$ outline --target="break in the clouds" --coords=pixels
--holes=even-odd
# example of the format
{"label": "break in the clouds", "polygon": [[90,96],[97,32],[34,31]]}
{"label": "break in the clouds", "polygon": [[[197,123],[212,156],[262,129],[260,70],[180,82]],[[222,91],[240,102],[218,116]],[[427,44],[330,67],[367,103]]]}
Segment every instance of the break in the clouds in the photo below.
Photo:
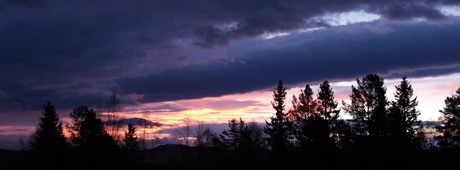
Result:
{"label": "break in the clouds", "polygon": [[[460,42],[456,8],[460,4],[456,1],[429,0],[423,1],[366,1],[362,0],[344,1],[277,1],[269,0],[251,1],[171,0],[149,1],[60,1],[52,0],[30,1],[0,0],[0,105],[2,109],[18,105],[23,110],[38,109],[49,99],[59,107],[69,108],[79,105],[97,105],[104,101],[114,88],[125,94],[123,100],[130,104],[146,102],[196,98],[244,92],[273,86],[279,78],[291,83],[297,83],[311,81],[352,79],[371,72],[381,73],[391,77],[408,73],[418,76],[458,72],[459,50],[454,46]],[[353,17],[365,17],[335,24],[331,21],[337,15],[359,11]],[[269,40],[260,36],[278,34],[283,35]],[[372,19],[371,23],[355,23]]]}

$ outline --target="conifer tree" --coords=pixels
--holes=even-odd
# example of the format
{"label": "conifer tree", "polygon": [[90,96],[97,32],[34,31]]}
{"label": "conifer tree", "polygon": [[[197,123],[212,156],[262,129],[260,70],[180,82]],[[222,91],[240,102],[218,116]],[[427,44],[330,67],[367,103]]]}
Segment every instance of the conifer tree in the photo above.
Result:
{"label": "conifer tree", "polygon": [[338,119],[340,110],[336,109],[338,105],[338,103],[334,98],[334,93],[328,81],[324,81],[320,86],[320,90],[319,90],[317,99],[318,105],[317,109],[320,115],[325,119],[332,123],[333,123]]}
{"label": "conifer tree", "polygon": [[118,162],[115,160],[119,159],[118,150],[118,146],[112,137],[105,131],[104,126],[101,120],[97,116],[96,112],[92,109],[85,106],[81,106],[73,109],[73,110],[70,114],[71,120],[72,118],[73,125],[68,128],[71,130],[71,140],[82,163],[81,163],[79,168],[90,168],[95,167],[104,169],[112,167],[116,167]]}
{"label": "conifer tree", "polygon": [[396,86],[396,91],[394,95],[396,101],[392,101],[389,111],[389,128],[389,134],[395,149],[402,149],[412,147],[416,148],[421,147],[423,139],[423,134],[421,121],[417,119],[420,113],[416,108],[418,104],[417,97],[414,97],[413,92],[412,86],[405,76],[403,77],[401,83]]}
{"label": "conifer tree", "polygon": [[387,112],[386,107],[388,102],[386,96],[385,97],[386,89],[384,86],[384,81],[381,77],[376,74],[368,74],[362,78],[362,80],[357,79],[357,87],[352,86],[352,93],[350,94],[351,104],[345,104],[345,109],[349,114],[353,116],[354,122],[353,128],[358,136],[362,139],[367,140],[363,143],[372,145],[371,147],[377,148],[378,146],[377,141],[382,143],[387,134],[386,126],[387,124]]}
{"label": "conifer tree", "polygon": [[232,150],[243,151],[251,151],[260,149],[264,147],[264,143],[262,135],[263,131],[255,122],[245,123],[241,118],[237,119],[234,118],[229,121],[228,125],[230,129],[229,130],[225,130],[219,135],[219,139],[221,144],[223,148]]}
{"label": "conifer tree", "polygon": [[439,140],[438,144],[441,148],[446,149],[452,148],[459,149],[460,147],[460,92],[460,88],[458,88],[455,93],[451,96],[447,97],[444,102],[445,104],[444,109],[439,111],[443,114],[440,119],[442,126],[438,126],[438,131],[443,135],[437,140]]}
{"label": "conifer tree", "polygon": [[139,141],[136,133],[136,129],[130,122],[128,125],[128,131],[125,132],[125,135],[123,139],[124,143],[123,148],[125,153],[124,157],[126,158],[127,168],[133,168],[137,166],[140,162],[142,159],[140,142]]}
{"label": "conifer tree", "polygon": [[271,106],[275,109],[275,116],[270,117],[270,122],[266,122],[266,126],[264,132],[268,135],[267,140],[273,152],[283,152],[287,150],[290,146],[290,142],[289,138],[292,125],[289,119],[288,114],[284,112],[285,108],[284,102],[286,95],[286,89],[283,85],[282,81],[280,80],[277,87],[275,88],[273,97],[274,101]]}
{"label": "conifer tree", "polygon": [[337,109],[338,103],[334,98],[334,93],[328,81],[325,81],[319,85],[320,89],[318,93],[317,98],[318,105],[317,110],[320,118],[316,118],[320,120],[323,119],[327,126],[322,128],[328,128],[320,131],[322,131],[327,134],[327,138],[326,136],[321,140],[324,147],[328,152],[336,149],[334,143],[338,141],[340,135],[337,133],[341,130],[338,130],[338,121],[340,109]]}
{"label": "conifer tree", "polygon": [[125,132],[125,136],[123,140],[124,142],[124,148],[127,150],[136,152],[140,150],[140,146],[136,132],[136,128],[130,123],[128,125],[128,130],[129,131]]}
{"label": "conifer tree", "polygon": [[43,109],[42,116],[40,117],[40,121],[37,128],[35,132],[32,136],[31,143],[31,148],[34,154],[36,160],[38,164],[37,166],[43,166],[39,168],[47,169],[59,165],[62,161],[67,148],[67,144],[66,139],[63,133],[62,127],[62,123],[60,122],[54,106],[49,102],[47,102]]}
{"label": "conifer tree", "polygon": [[314,94],[309,84],[307,84],[304,89],[303,89],[299,95],[298,100],[294,94],[292,104],[293,108],[291,111],[291,115],[289,116],[293,116],[296,119],[305,119],[310,115],[315,113],[316,112],[317,104],[316,100],[312,99]]}
{"label": "conifer tree", "polygon": [[294,128],[293,126],[294,131],[296,144],[301,150],[306,151],[312,144],[315,140],[318,135],[317,127],[313,121],[318,120],[314,118],[317,116],[317,101],[313,97],[314,94],[310,86],[307,84],[300,94],[298,100],[294,95],[292,103],[293,108],[290,112],[290,116],[294,117]]}
{"label": "conifer tree", "polygon": [[228,121],[229,130],[224,130],[219,136],[224,148],[232,150],[237,150],[241,149],[243,140],[242,137],[243,134],[246,129],[246,126],[244,122],[240,117],[237,121],[237,119],[234,118]]}

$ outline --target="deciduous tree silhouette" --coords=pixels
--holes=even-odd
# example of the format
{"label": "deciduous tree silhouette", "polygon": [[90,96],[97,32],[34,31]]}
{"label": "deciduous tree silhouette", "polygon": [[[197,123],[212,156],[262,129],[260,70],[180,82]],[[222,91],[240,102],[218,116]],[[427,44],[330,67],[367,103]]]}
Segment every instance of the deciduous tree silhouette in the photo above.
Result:
{"label": "deciduous tree silhouette", "polygon": [[248,144],[248,149],[257,151],[262,149],[266,147],[266,144],[264,138],[263,128],[262,128],[255,122],[253,121],[246,124],[247,137],[249,141]]}
{"label": "deciduous tree silhouette", "polygon": [[176,135],[176,139],[180,144],[188,146],[192,145],[191,138],[193,135],[192,123],[190,118],[188,117],[187,117],[182,120],[183,124],[183,126],[178,128],[174,131],[175,137]]}
{"label": "deciduous tree silhouette", "polygon": [[65,137],[63,133],[62,124],[59,120],[55,107],[49,102],[47,102],[43,109],[38,126],[34,134],[32,135],[30,143],[33,154],[33,158],[36,163],[36,169],[52,169],[56,168],[65,164],[64,160],[66,152],[68,147]]}
{"label": "deciduous tree silhouette", "polygon": [[122,126],[123,122],[123,118],[121,113],[123,109],[123,106],[120,100],[119,94],[114,90],[109,97],[105,105],[104,106],[104,110],[105,114],[103,117],[105,128],[110,136],[112,136],[117,143],[121,142],[120,129]]}
{"label": "deciduous tree silhouette", "polygon": [[195,142],[195,146],[201,148],[207,148],[214,147],[214,143],[217,137],[217,136],[210,127],[204,124],[204,122],[201,122],[196,126],[195,131],[196,138]]}

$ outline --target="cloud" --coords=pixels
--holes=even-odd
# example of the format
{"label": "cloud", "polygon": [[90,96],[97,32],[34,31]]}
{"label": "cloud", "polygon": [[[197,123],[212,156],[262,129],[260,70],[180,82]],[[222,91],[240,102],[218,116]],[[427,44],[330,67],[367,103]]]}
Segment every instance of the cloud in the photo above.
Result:
{"label": "cloud", "polygon": [[[256,89],[269,87],[277,78],[283,78],[289,82],[296,82],[317,79],[334,78],[320,74],[301,80],[292,78],[284,78],[287,74],[298,74],[292,69],[315,59],[311,57],[300,58],[301,53],[327,57],[339,54],[321,48],[315,49],[315,44],[295,40],[292,50],[286,42],[276,49],[261,48],[251,45],[235,47],[251,40],[259,45],[265,44],[257,37],[267,33],[292,32],[305,29],[332,26],[320,16],[353,11],[361,11],[378,15],[389,20],[408,21],[418,18],[438,22],[449,19],[440,12],[439,6],[445,7],[458,2],[442,1],[363,1],[359,0],[349,1],[335,0],[326,2],[313,0],[307,1],[280,1],[268,0],[246,1],[179,0],[135,1],[107,0],[86,2],[80,1],[59,1],[55,0],[29,1],[0,0],[0,57],[0,80],[0,100],[10,103],[18,103],[24,107],[39,108],[48,100],[55,103],[57,107],[71,108],[80,105],[96,105],[103,103],[113,87],[120,88],[125,101],[133,105],[144,102],[215,96],[231,93],[239,93]],[[372,38],[369,34],[359,35],[357,40],[353,40],[351,35],[342,34],[327,35],[323,31],[324,38],[310,35],[303,38],[314,37],[317,44],[328,44],[350,50],[360,50],[358,42],[367,43],[365,37]],[[423,52],[434,51],[428,49],[441,46],[437,44],[422,41],[425,45]],[[300,60],[295,65],[274,55],[284,55],[289,60]],[[401,39],[401,44],[418,41],[414,38],[405,36],[409,40]],[[381,51],[376,57],[392,55],[390,51]],[[336,43],[349,42],[356,47],[347,47]],[[362,68],[352,76],[371,70],[370,68]],[[366,64],[370,59],[363,59],[355,64]],[[441,28],[427,27],[436,31],[443,31],[444,26]],[[388,43],[395,43],[396,39],[388,38]],[[410,68],[426,66],[422,64],[417,66],[408,64]],[[277,61],[282,67],[273,69]],[[361,51],[369,55],[373,55],[372,51]],[[312,61],[317,65],[325,60]],[[332,39],[337,35],[342,42]],[[455,39],[449,38],[450,43],[456,43]],[[402,29],[410,29],[410,26],[401,26]],[[409,30],[401,30],[396,33],[404,33]],[[390,33],[393,37],[404,36]],[[413,51],[412,57],[420,55]],[[374,50],[371,46],[363,49]],[[445,48],[453,53],[458,51]],[[427,32],[430,36],[440,36]],[[232,50],[242,54],[237,56]],[[337,63],[344,59],[336,58]],[[375,44],[373,45],[386,46],[386,44]],[[305,48],[313,51],[301,51]],[[274,40],[268,43],[279,43]],[[445,60],[452,63],[457,61]]]}
{"label": "cloud", "polygon": [[172,104],[166,103],[168,104],[164,104],[153,106],[147,107],[143,107],[144,110],[147,110],[153,112],[179,112],[184,111],[190,109],[179,104],[175,104],[171,103]]}
{"label": "cloud", "polygon": [[206,99],[192,100],[187,100],[179,101],[175,102],[185,106],[189,106],[190,108],[188,109],[195,109],[210,108],[216,110],[227,110],[244,108],[249,107],[259,106],[263,106],[267,105],[259,102],[261,101],[247,100],[228,100],[212,99],[208,99],[204,98]]}
{"label": "cloud", "polygon": [[139,126],[152,126],[159,127],[164,125],[158,122],[154,122],[149,120],[147,120],[143,118],[129,118],[127,119],[121,119],[120,121],[122,126],[126,126],[131,123],[132,125]]}
{"label": "cloud", "polygon": [[[243,61],[243,63],[225,64],[193,65],[176,69],[165,70],[159,74],[154,73],[147,76],[120,80],[118,85],[127,91],[145,94],[143,101],[147,102],[216,96],[232,93],[240,93],[274,86],[279,78],[290,84],[294,84],[327,80],[352,80],[369,73],[378,73],[388,78],[400,77],[406,75],[414,77],[439,75],[460,72],[460,50],[454,45],[460,42],[459,24],[453,24],[441,26],[423,23],[402,24],[386,23],[392,31],[382,33],[364,29],[350,32],[348,26],[327,29],[267,40],[252,40],[257,42],[234,44],[229,50],[228,55]],[[381,24],[377,22],[368,25]]]}

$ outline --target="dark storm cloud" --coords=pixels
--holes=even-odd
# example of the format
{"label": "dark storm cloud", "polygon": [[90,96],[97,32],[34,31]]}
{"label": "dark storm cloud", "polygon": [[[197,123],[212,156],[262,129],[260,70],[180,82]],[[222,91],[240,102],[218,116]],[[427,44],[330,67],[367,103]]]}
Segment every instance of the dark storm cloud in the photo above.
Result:
{"label": "dark storm cloud", "polygon": [[[188,78],[192,75],[183,74],[184,70],[203,74],[201,81],[206,81],[211,77],[219,77],[219,74],[239,77],[241,73],[249,74],[244,78],[250,79],[255,75],[255,80],[244,80],[249,83],[236,84],[232,87],[222,87],[222,89],[235,89],[228,92],[246,91],[256,88],[248,85],[257,83],[260,75],[256,72],[250,74],[245,66],[239,66],[242,70],[228,66],[195,67],[195,65],[209,65],[226,58],[225,54],[226,46],[233,42],[267,33],[328,26],[320,17],[325,14],[359,10],[379,14],[386,18],[402,20],[416,18],[425,18],[429,20],[439,20],[445,18],[436,7],[457,2],[439,1],[346,1],[339,0],[335,1],[284,1],[266,0],[254,1],[170,0],[148,1],[128,1],[116,0],[106,1],[0,0],[0,89],[0,102],[13,104],[17,103],[39,109],[46,101],[51,100],[61,107],[69,107],[77,105],[94,105],[100,103],[110,92],[112,88],[119,88],[114,81],[122,79],[136,79],[141,87],[144,83],[140,77],[145,76],[145,83],[164,82],[179,83],[197,80]],[[185,87],[180,89],[162,91],[154,96],[145,96],[146,101],[165,99],[174,99],[223,94],[222,90],[215,94],[216,87],[195,92]],[[147,91],[145,86],[138,90],[131,89],[132,85],[124,92],[129,95],[133,91]],[[195,82],[190,82],[189,86],[200,89],[202,85]],[[250,65],[256,62],[257,58],[244,60]],[[221,82],[234,83],[224,78],[215,78]],[[133,96],[129,103],[136,103],[138,98]],[[177,80],[170,80],[169,75],[176,75]],[[160,89],[166,89],[166,85],[155,85]],[[266,86],[268,80],[264,80],[259,86]],[[267,67],[257,65],[253,68]]]}
{"label": "dark storm cloud", "polygon": [[272,87],[276,85],[278,78],[290,84],[317,82],[325,80],[352,80],[363,76],[369,73],[378,73],[387,78],[399,78],[404,75],[412,77],[431,76],[460,72],[460,48],[456,48],[460,41],[460,24],[453,24],[441,26],[423,23],[401,24],[386,24],[388,31],[385,33],[377,32],[373,29],[365,29],[381,24],[377,22],[368,24],[361,24],[359,28],[345,26],[340,28],[328,29],[268,40],[263,43],[242,43],[231,48],[228,55],[232,55],[232,48],[245,53],[236,53],[241,63],[198,65],[169,70],[157,74],[120,81],[121,87],[128,91],[145,94],[145,102],[151,101],[172,100],[188,98],[197,98],[205,96],[217,96],[232,93],[237,93]]}

